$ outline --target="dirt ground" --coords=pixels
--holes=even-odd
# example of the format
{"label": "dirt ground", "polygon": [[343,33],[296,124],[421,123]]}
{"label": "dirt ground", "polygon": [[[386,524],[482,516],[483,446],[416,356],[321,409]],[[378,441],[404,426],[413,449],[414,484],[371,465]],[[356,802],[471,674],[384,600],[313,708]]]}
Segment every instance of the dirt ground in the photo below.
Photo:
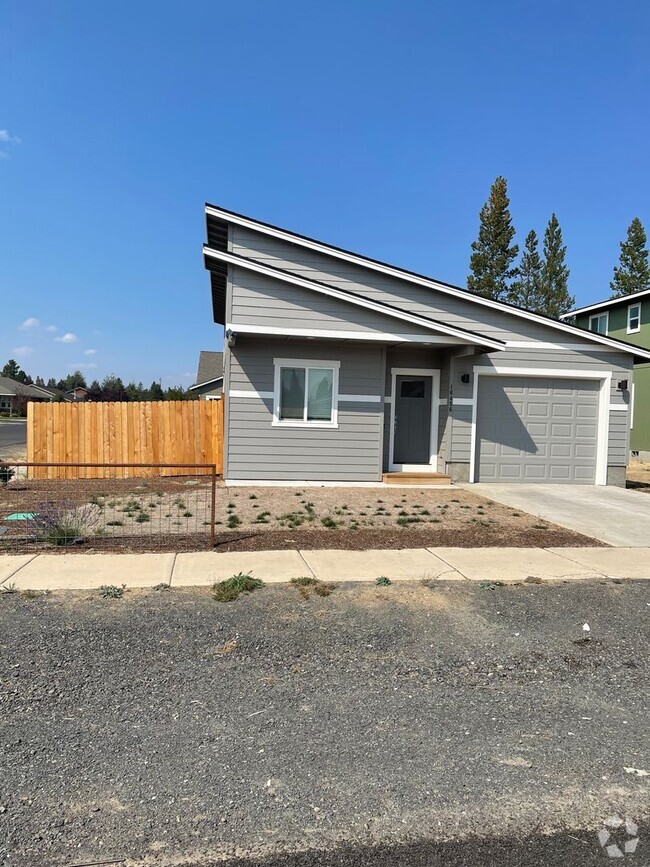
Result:
{"label": "dirt ground", "polygon": [[650,493],[650,463],[646,462],[634,462],[629,465],[627,473],[627,487],[647,493]]}
{"label": "dirt ground", "polygon": [[[216,542],[220,551],[298,548],[336,548],[351,549],[428,547],[433,546],[476,547],[499,546],[534,547],[595,545],[596,541],[510,507],[505,506],[464,490],[425,488],[317,488],[261,487],[227,488],[221,483],[217,489],[215,517]],[[0,538],[0,545],[23,551],[35,547],[34,532],[38,518],[31,522],[6,521],[10,513],[33,513],[57,520],[72,510],[83,526],[73,550],[115,550],[126,551],[208,549],[211,507],[210,485],[203,480],[176,477],[164,479],[29,481],[16,479],[0,491],[0,525],[9,529]]]}

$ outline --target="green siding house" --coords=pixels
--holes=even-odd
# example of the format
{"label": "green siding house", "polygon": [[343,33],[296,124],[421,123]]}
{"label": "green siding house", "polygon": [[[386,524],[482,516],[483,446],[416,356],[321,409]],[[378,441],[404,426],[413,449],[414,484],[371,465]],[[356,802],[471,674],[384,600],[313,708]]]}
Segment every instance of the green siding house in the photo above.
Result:
{"label": "green siding house", "polygon": [[[577,326],[586,330],[606,336],[623,340],[645,349],[650,349],[650,289],[634,294],[597,303],[573,311],[560,318],[565,319],[574,319]],[[635,364],[633,375],[633,381],[630,393],[631,413],[630,448],[634,457],[650,461],[650,364]]]}

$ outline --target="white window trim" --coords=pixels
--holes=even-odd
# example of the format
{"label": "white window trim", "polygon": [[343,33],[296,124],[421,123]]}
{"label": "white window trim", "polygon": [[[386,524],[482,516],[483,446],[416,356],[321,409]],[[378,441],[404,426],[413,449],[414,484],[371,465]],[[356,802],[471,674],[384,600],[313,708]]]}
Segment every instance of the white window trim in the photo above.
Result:
{"label": "white window trim", "polygon": [[[641,310],[642,306],[640,302],[636,302],[631,304],[627,306],[627,334],[638,333],[641,329]],[[631,316],[631,311],[636,308],[638,311],[638,324],[636,328],[632,328],[630,324]]]}
{"label": "white window trim", "polygon": [[[598,334],[601,336],[608,336],[609,328],[609,311],[604,311],[606,312],[593,314],[589,318],[589,325],[588,329],[589,333]],[[601,318],[605,316],[606,324],[606,330],[604,335],[597,331],[592,331],[592,320]]]}
{"label": "white window trim", "polygon": [[[288,428],[323,429],[335,429],[339,427],[338,423],[339,381],[340,361],[330,360],[320,360],[297,358],[274,358],[274,401],[272,426]],[[330,421],[280,420],[281,369],[286,367],[327,369],[332,371],[332,417]],[[305,380],[305,392],[307,388],[307,374]]]}
{"label": "white window trim", "polygon": [[[404,368],[391,368],[391,390],[390,401],[386,400],[390,405],[389,464],[389,472],[436,472],[438,461],[438,432],[440,381],[440,369]],[[394,398],[396,394],[396,384],[397,376],[432,376],[431,407],[430,444],[430,459],[428,464],[397,464],[394,460],[394,443],[396,402]]]}
{"label": "white window trim", "polygon": [[635,392],[635,384],[636,383],[632,382],[630,396],[630,431],[634,430],[634,414]]}
{"label": "white window trim", "polygon": [[609,438],[609,419],[611,388],[613,373],[609,371],[596,371],[557,369],[478,366],[474,365],[473,403],[471,428],[469,482],[476,483],[477,421],[477,413],[479,382],[481,376],[506,376],[568,378],[600,381],[597,452],[594,485],[607,485],[607,465]]}

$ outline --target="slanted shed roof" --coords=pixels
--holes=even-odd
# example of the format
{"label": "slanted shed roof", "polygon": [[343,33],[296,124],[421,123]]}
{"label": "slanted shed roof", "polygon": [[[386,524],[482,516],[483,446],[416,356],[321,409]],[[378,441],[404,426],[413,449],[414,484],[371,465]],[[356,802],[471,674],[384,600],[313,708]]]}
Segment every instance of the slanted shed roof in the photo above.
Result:
{"label": "slanted shed roof", "polygon": [[223,352],[209,351],[200,351],[196,382],[193,387],[198,387],[223,377]]}
{"label": "slanted shed roof", "polygon": [[[208,225],[218,226],[219,237],[211,238],[211,229],[208,230],[208,244],[204,246],[205,268],[211,272],[215,321],[224,324],[224,309],[221,305],[221,291],[225,300],[226,276],[215,270],[218,265],[224,265],[228,259],[235,260],[227,250],[227,240],[224,251],[223,226],[233,223],[357,265],[462,299],[473,304],[501,309],[506,313],[545,325],[550,328],[572,335],[586,341],[608,346],[634,356],[636,362],[645,363],[650,361],[650,351],[642,349],[626,341],[590,332],[568,323],[526,310],[506,302],[491,300],[459,287],[308,237],[206,202],[205,208]],[[219,282],[219,291],[215,297],[215,281]],[[314,289],[318,284],[311,280]],[[219,244],[218,252],[214,245]],[[357,293],[347,292],[351,296]]]}

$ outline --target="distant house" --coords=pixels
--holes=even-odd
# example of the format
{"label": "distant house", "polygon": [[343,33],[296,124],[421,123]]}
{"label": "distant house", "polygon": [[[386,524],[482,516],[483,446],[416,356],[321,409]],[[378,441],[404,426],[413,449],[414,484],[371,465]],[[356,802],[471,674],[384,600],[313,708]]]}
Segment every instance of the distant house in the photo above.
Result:
{"label": "distant house", "polygon": [[75,388],[64,393],[64,400],[67,402],[83,402],[88,400],[88,389],[80,386]]}
{"label": "distant house", "polygon": [[190,387],[189,391],[201,399],[218,399],[222,396],[223,388],[223,352],[209,351],[200,351],[199,361],[196,379],[196,383]]}
{"label": "distant house", "polygon": [[43,388],[32,385],[28,385],[6,377],[0,377],[0,413],[9,415],[20,414],[27,402],[32,401],[45,401],[52,400],[55,398]]}
{"label": "distant house", "polygon": [[[609,299],[591,304],[565,314],[561,319],[574,319],[577,327],[605,336],[625,340],[645,350],[650,350],[650,289],[633,294]],[[645,460],[650,460],[650,364],[635,364],[630,391],[630,448],[633,456]]]}

